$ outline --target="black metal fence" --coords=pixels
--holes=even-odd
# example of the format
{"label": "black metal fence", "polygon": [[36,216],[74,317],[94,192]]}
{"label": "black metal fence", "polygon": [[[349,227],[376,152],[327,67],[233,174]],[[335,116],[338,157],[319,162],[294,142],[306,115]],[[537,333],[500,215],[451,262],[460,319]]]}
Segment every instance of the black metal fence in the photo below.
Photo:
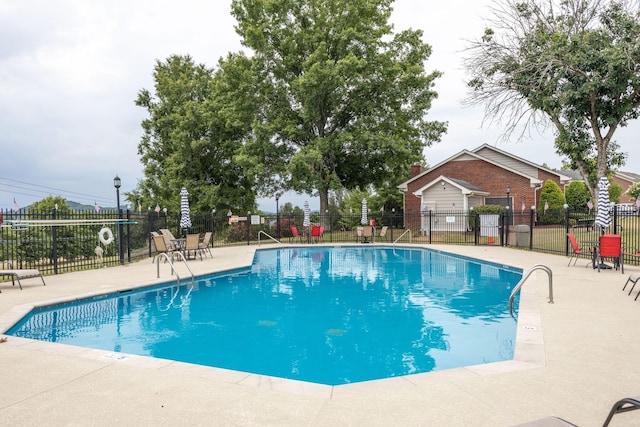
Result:
{"label": "black metal fence", "polygon": [[[0,232],[0,262],[6,267],[9,263],[15,268],[37,268],[47,275],[114,265],[150,256],[155,252],[150,237],[151,232],[167,227],[175,236],[211,231],[215,234],[210,246],[273,244],[274,240],[299,243],[362,243],[357,228],[362,227],[360,215],[311,214],[309,223],[323,226],[324,232],[321,237],[311,236],[311,227],[304,227],[304,216],[265,215],[229,216],[214,212],[202,215],[191,215],[192,226],[187,230],[179,229],[180,215],[154,211],[142,213],[128,211],[120,214],[121,223],[114,223],[120,218],[117,211],[80,211],[66,213],[26,211],[0,211],[4,220]],[[565,234],[572,231],[580,242],[597,240],[601,231],[594,226],[595,213],[591,212],[577,212],[566,209],[556,210],[550,209],[544,212],[526,211],[491,215],[468,211],[430,211],[417,215],[379,212],[369,215],[366,220],[375,223],[374,242],[506,246],[541,252],[568,255],[571,250]],[[630,252],[640,251],[640,218],[637,214],[619,213],[614,209],[612,213],[612,223],[607,232],[621,234],[624,246]],[[106,226],[114,235],[114,241],[105,245],[98,237]],[[296,227],[301,236],[294,238],[291,227]],[[630,257],[625,263],[637,262],[638,257]]]}

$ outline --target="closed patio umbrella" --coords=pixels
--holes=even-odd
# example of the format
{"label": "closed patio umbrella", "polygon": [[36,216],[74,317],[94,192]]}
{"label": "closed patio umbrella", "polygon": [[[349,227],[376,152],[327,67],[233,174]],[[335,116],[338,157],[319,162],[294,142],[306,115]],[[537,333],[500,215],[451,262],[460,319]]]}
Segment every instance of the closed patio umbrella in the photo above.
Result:
{"label": "closed patio umbrella", "polygon": [[189,229],[192,225],[190,217],[190,210],[189,206],[188,193],[187,189],[183,187],[180,193],[181,197],[181,210],[180,227],[183,229]]}
{"label": "closed patio umbrella", "polygon": [[367,211],[367,202],[366,198],[363,198],[362,201],[362,212],[361,223],[362,225],[366,225],[368,224]]}
{"label": "closed patio umbrella", "polygon": [[308,201],[305,201],[304,204],[303,212],[304,212],[303,226],[305,227],[309,227],[310,225],[310,210]]}
{"label": "closed patio umbrella", "polygon": [[608,190],[609,188],[609,180],[605,177],[601,177],[598,182],[597,214],[594,223],[596,226],[600,226],[603,234],[605,229],[611,225],[610,207],[610,202]]}
{"label": "closed patio umbrella", "polygon": [[307,235],[308,241],[310,238],[310,234],[308,229],[311,223],[310,222],[310,209],[308,201],[305,201],[304,204],[303,210],[304,214],[303,225],[305,229],[305,234]]}
{"label": "closed patio umbrella", "polygon": [[[609,180],[605,177],[601,177],[598,182],[598,189],[597,206],[596,204],[597,211],[594,225],[601,227],[601,233],[604,235],[605,229],[609,227],[611,223],[610,208],[610,202],[608,190],[609,188]],[[599,261],[598,269],[609,269],[612,267]],[[592,267],[596,268],[595,259]]]}
{"label": "closed patio umbrella", "polygon": [[[361,225],[362,225],[366,228],[368,224],[368,215],[367,202],[366,198],[362,198],[362,208]],[[373,234],[369,233],[365,233],[363,230],[363,243],[367,243],[369,239],[365,236],[370,236]]]}

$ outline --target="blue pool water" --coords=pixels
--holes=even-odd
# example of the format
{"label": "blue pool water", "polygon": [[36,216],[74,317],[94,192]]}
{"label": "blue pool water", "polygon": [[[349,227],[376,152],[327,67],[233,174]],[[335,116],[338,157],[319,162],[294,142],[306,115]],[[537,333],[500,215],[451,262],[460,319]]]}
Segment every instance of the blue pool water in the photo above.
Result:
{"label": "blue pool water", "polygon": [[269,249],[257,251],[251,268],[198,278],[194,285],[183,279],[183,285],[171,284],[37,309],[6,333],[13,335],[53,342],[168,359],[332,385],[508,360],[513,357],[516,323],[509,315],[508,300],[511,290],[522,277],[521,270],[421,248],[344,246]]}

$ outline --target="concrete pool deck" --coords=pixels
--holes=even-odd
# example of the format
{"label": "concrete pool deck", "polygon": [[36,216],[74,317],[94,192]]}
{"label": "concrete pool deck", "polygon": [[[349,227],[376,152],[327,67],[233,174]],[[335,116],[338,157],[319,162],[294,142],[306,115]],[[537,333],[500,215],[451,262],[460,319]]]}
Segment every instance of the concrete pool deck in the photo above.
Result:
{"label": "concrete pool deck", "polygon": [[[547,265],[553,272],[554,304],[547,304],[549,277],[542,271],[535,271],[523,287],[515,361],[511,361],[332,387],[156,359],[3,336],[8,340],[0,345],[0,419],[3,425],[92,426],[130,425],[141,426],[302,426],[510,426],[554,415],[581,426],[601,426],[613,404],[621,398],[640,395],[640,329],[638,325],[640,302],[621,290],[629,275],[640,272],[639,266],[625,266],[625,274],[612,269],[601,272],[585,267],[587,260],[579,260],[576,266],[568,267],[566,257],[499,247],[427,246],[435,249],[528,269],[537,264]],[[7,282],[0,284],[0,331],[5,331],[32,306],[171,280],[169,264],[160,264],[160,279],[156,279],[156,265],[148,259],[128,265],[46,277],[46,287],[37,278],[23,281],[23,291]],[[196,275],[250,265],[257,246],[214,248],[213,257],[188,263]],[[614,416],[611,426],[640,425],[640,410]],[[187,276],[185,266],[176,264],[181,277]]]}

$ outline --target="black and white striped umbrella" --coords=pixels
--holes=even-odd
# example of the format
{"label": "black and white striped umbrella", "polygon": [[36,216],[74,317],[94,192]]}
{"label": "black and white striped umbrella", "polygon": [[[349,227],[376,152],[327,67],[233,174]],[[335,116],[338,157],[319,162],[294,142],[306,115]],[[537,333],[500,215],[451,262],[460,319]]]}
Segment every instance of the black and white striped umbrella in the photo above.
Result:
{"label": "black and white striped umbrella", "polygon": [[181,197],[181,210],[180,227],[184,229],[186,228],[190,228],[192,224],[190,217],[190,211],[188,197],[188,193],[187,189],[183,187],[180,193]]}
{"label": "black and white striped umbrella", "polygon": [[305,201],[304,204],[303,212],[304,212],[303,226],[305,227],[309,227],[310,225],[310,209],[308,201]]}
{"label": "black and white striped umbrella", "polygon": [[367,212],[368,214],[367,206],[367,202],[366,198],[363,198],[362,201],[362,211],[361,224],[363,225],[367,225],[368,223]]}
{"label": "black and white striped umbrella", "polygon": [[597,214],[594,222],[596,226],[600,226],[603,230],[611,225],[611,221],[610,210],[610,202],[608,190],[609,188],[609,180],[605,177],[601,177],[598,182]]}

